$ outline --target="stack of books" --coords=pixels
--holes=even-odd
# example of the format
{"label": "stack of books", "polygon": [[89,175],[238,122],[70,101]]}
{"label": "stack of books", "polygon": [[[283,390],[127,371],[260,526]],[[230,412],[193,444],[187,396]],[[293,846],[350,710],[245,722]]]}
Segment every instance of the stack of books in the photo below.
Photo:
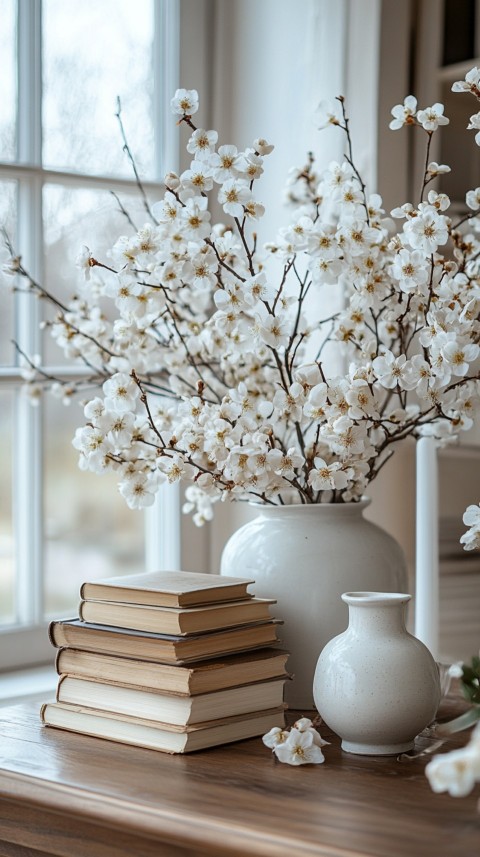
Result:
{"label": "stack of books", "polygon": [[251,580],[180,571],[135,575],[82,584],[79,617],[50,623],[50,639],[59,650],[56,662],[59,678],[56,702],[43,704],[40,715],[45,725],[172,753],[183,753],[264,734],[274,726],[284,726],[283,690],[287,675],[285,667],[288,654],[276,647],[278,620],[273,620],[268,609],[273,600],[255,598],[247,590]]}

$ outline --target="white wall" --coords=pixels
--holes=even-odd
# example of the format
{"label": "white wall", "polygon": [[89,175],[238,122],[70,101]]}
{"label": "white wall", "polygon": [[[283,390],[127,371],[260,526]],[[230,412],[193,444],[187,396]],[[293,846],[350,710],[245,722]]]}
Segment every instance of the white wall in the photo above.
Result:
{"label": "white wall", "polygon": [[272,237],[277,227],[288,222],[288,212],[282,205],[282,189],[290,167],[304,165],[307,151],[314,151],[323,167],[333,159],[341,159],[344,148],[343,134],[336,127],[318,131],[314,112],[321,98],[333,99],[341,94],[346,96],[356,141],[356,157],[373,188],[375,183],[378,41],[380,0],[285,0],[216,0],[213,54],[216,71],[213,76],[213,115],[222,140],[244,147],[260,135],[274,143],[276,148],[266,161],[259,194],[269,207],[268,218],[262,223],[263,237]]}

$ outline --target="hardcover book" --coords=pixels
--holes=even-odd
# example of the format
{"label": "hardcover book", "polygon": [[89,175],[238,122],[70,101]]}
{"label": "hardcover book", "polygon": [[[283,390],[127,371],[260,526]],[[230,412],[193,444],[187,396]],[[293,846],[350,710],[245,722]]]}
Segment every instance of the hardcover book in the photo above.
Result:
{"label": "hardcover book", "polygon": [[81,601],[79,611],[80,618],[86,622],[180,636],[247,624],[252,622],[271,619],[269,608],[276,600],[252,598],[245,600],[206,605],[190,608],[151,607],[103,601]]}
{"label": "hardcover book", "polygon": [[160,571],[151,573],[141,573],[134,575],[120,576],[104,579],[97,582],[87,582],[82,585],[80,592],[82,600],[96,600],[162,607],[192,607],[210,603],[247,599],[251,597],[247,590],[248,585],[254,583],[252,579],[235,578],[213,574],[179,571]]}
{"label": "hardcover book", "polygon": [[51,622],[49,629],[51,643],[57,648],[68,647],[89,651],[172,664],[184,664],[199,660],[242,651],[252,650],[278,642],[277,627],[281,624],[280,620],[257,622],[229,629],[184,637],[129,630],[84,622],[77,618]]}
{"label": "hardcover book", "polygon": [[223,720],[214,721],[203,727],[187,727],[182,729],[166,725],[160,725],[148,720],[60,703],[47,703],[41,707],[41,719],[45,725],[118,742],[171,753],[183,753],[190,752],[262,735],[275,726],[285,727],[284,706],[260,712],[254,712],[240,717],[236,716]]}
{"label": "hardcover book", "polygon": [[182,726],[204,723],[221,718],[275,708],[283,704],[284,679],[275,679],[198,695],[194,696],[180,696],[157,691],[145,690],[141,687],[128,686],[67,675],[60,678],[57,691],[57,701],[110,712],[140,717],[161,723]]}
{"label": "hardcover book", "polygon": [[279,677],[287,677],[285,666],[289,654],[279,649],[263,649],[213,660],[194,663],[186,666],[156,663],[67,648],[58,651],[56,662],[57,673],[142,686],[142,688],[186,695],[195,695]]}

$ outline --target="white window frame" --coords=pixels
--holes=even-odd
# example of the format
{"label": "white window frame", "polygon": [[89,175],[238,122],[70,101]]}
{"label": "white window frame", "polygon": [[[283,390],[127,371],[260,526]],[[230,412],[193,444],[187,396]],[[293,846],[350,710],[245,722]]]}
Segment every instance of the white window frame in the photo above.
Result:
{"label": "white window frame", "polygon": [[[32,408],[19,391],[22,380],[17,357],[16,364],[0,367],[0,390],[14,389],[13,514],[15,554],[15,588],[17,625],[0,628],[0,671],[52,660],[52,651],[46,631],[43,598],[44,568],[42,407]],[[42,283],[43,265],[42,190],[46,182],[65,186],[103,188],[119,192],[136,189],[135,181],[45,169],[42,165],[42,65],[41,0],[17,0],[17,59],[18,79],[17,162],[0,162],[0,179],[17,181],[17,228],[15,244],[22,256],[23,263],[35,279]],[[165,108],[179,83],[180,47],[180,5],[177,0],[154,0],[154,102],[155,174],[157,179],[178,164],[178,129]],[[145,514],[145,568],[180,568],[180,492],[168,485],[168,502],[162,489],[154,505]],[[15,340],[26,354],[42,354],[42,339],[40,328],[39,302],[24,294],[16,293],[14,298]],[[61,367],[44,366],[45,371],[54,376],[82,377],[85,373],[81,366]],[[145,190],[155,198],[160,190],[158,181],[144,182]]]}

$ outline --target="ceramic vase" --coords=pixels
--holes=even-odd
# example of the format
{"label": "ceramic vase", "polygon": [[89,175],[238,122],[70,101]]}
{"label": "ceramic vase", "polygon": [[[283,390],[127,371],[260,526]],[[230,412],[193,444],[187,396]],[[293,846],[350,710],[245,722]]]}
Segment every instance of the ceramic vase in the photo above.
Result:
{"label": "ceramic vase", "polygon": [[405,610],[411,596],[407,594],[376,592],[349,592],[341,595],[349,610],[349,624],[347,630],[329,642],[320,654],[314,677],[314,694],[317,710],[328,726],[342,738],[342,750],[358,754],[393,755],[412,749],[415,737],[434,719],[440,699],[440,684],[438,668],[431,654],[424,644],[407,632],[405,625]]}
{"label": "ceramic vase", "polygon": [[389,534],[363,517],[363,512],[370,501],[366,500],[357,503],[271,506],[258,506],[258,516],[235,532],[226,545],[222,554],[221,574],[255,579],[254,591],[257,596],[277,599],[271,614],[285,622],[278,632],[283,644],[290,653],[288,669],[293,678],[286,686],[286,700],[291,708],[306,711],[313,708],[313,678],[319,653],[328,641],[347,627],[348,611],[340,596],[347,590],[403,591],[407,588],[405,559],[401,548]]}

